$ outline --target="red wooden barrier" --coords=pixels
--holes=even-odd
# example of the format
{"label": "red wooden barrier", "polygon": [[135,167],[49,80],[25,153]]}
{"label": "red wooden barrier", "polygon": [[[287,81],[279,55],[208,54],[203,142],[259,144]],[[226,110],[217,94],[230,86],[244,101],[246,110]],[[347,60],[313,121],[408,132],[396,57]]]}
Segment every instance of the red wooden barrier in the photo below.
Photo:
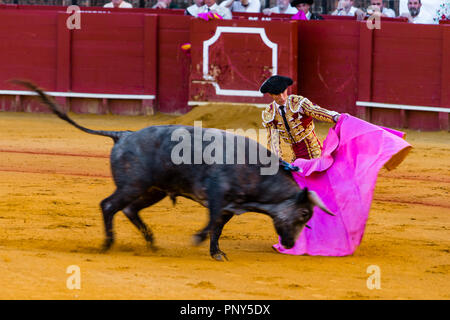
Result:
{"label": "red wooden barrier", "polygon": [[[192,57],[192,67],[190,81],[190,97],[191,105],[208,101],[218,101],[260,104],[270,102],[270,97],[261,95],[259,88],[263,81],[272,74],[284,74],[297,80],[297,23],[293,21],[270,21],[270,24],[263,22],[241,20],[237,26],[235,21],[210,21],[192,20],[191,29]],[[290,90],[296,92],[297,85],[296,81]]]}
{"label": "red wooden barrier", "polygon": [[[405,127],[428,130],[435,129],[448,129],[448,113],[444,115],[426,110],[432,108],[448,108],[449,104],[445,97],[448,87],[444,74],[448,74],[450,71],[446,65],[445,50],[448,40],[444,36],[443,28],[433,25],[423,25],[403,24],[384,22],[379,30],[364,31],[372,37],[372,49],[360,53],[360,62],[364,68],[360,69],[360,82],[359,101],[372,102],[386,104],[380,108],[371,108],[369,118],[372,122],[397,127]],[[447,121],[440,119],[447,117]],[[401,109],[397,109],[400,105]]]}
{"label": "red wooden barrier", "polygon": [[[14,89],[16,87],[6,81],[16,78],[32,79],[44,87],[50,90],[55,90],[56,85],[57,61],[57,15],[51,12],[40,12],[30,11],[18,13],[14,10],[2,10],[0,24],[0,89]],[[3,101],[1,110],[6,110],[38,112],[46,109],[37,103],[33,103],[31,98],[25,96],[20,103],[15,96],[2,96]]]}
{"label": "red wooden barrier", "polygon": [[[97,14],[83,13],[81,30],[72,30],[71,64],[67,65],[71,68],[67,74],[68,78],[71,74],[71,90],[75,92],[103,93],[152,94],[156,94],[156,79],[149,75],[145,81],[146,70],[151,70],[152,66],[145,67],[145,60],[154,58],[156,51],[150,47],[156,46],[156,35],[155,28],[157,16],[137,15],[126,13],[116,15],[108,14]],[[103,109],[102,99],[98,99],[96,108],[89,100],[86,106],[83,99],[72,99],[72,110],[76,112],[86,112],[103,113],[107,111]],[[117,101],[120,105],[110,105],[112,113],[121,113],[136,114],[145,113],[140,110],[140,101],[136,99],[135,101]],[[143,47],[145,43],[152,46]]]}
{"label": "red wooden barrier", "polygon": [[[16,78],[30,79],[48,91],[66,95],[66,98],[56,98],[74,112],[102,113],[109,112],[119,114],[147,114],[151,112],[154,105],[151,97],[156,95],[157,85],[157,15],[125,13],[109,14],[82,12],[81,29],[70,30],[66,27],[67,13],[54,10],[1,10],[0,29],[1,60],[0,67],[0,90],[24,90],[20,88],[4,82]],[[47,109],[34,101],[33,97],[21,95],[22,105],[24,111],[46,111]],[[19,110],[16,96],[11,94],[2,96],[1,109],[6,110]],[[109,99],[110,94],[119,94]]]}
{"label": "red wooden barrier", "polygon": [[[441,87],[441,94],[440,107],[445,108],[450,108],[450,20],[448,24],[441,27],[442,35],[442,54]],[[450,113],[439,113],[439,128],[443,130],[449,130],[450,117]]]}
{"label": "red wooden barrier", "polygon": [[[188,99],[195,103],[208,101],[243,102],[266,104],[269,99],[255,95],[262,81],[274,72],[273,67],[277,65],[276,73],[288,75],[296,80],[290,92],[296,92],[327,108],[342,112],[348,112],[382,125],[432,130],[449,128],[450,92],[450,25],[443,23],[439,25],[416,25],[383,20],[381,30],[369,30],[364,22],[328,17],[323,21],[290,21],[290,15],[271,15],[272,21],[260,21],[266,18],[260,14],[236,14],[234,20],[208,22],[183,15],[183,10],[124,9],[83,8],[81,30],[68,30],[65,25],[68,15],[65,7],[0,5],[0,110],[23,111],[47,111],[29,96],[12,90],[23,90],[4,81],[14,78],[31,79],[47,90],[63,94],[57,99],[73,111],[101,113],[144,114],[151,112],[156,100],[158,110],[168,113],[182,113],[189,110]],[[190,55],[181,50],[181,44],[192,42]],[[203,54],[207,39],[207,65],[204,73],[205,60]],[[248,32],[237,34],[229,31],[239,29]],[[218,30],[222,30],[216,39],[212,39]],[[247,33],[257,28],[257,33]]]}
{"label": "red wooden barrier", "polygon": [[189,86],[189,74],[191,66],[190,56],[181,49],[181,45],[189,42],[190,36],[189,25],[192,18],[189,16],[178,16],[160,15],[158,22],[158,81],[158,99],[159,111],[169,113],[184,113],[190,110],[188,106]]}
{"label": "red wooden barrier", "polygon": [[68,70],[68,77],[72,73],[71,89],[76,92],[107,93],[122,93],[125,85],[128,94],[142,94],[144,90],[144,45],[144,15],[137,16],[129,14],[112,15],[108,14],[94,14],[84,13],[82,17],[82,25],[81,30],[72,30],[71,70]]}
{"label": "red wooden barrier", "polygon": [[325,20],[323,21],[299,21],[298,41],[299,49],[298,70],[299,94],[306,96],[312,101],[326,108],[340,112],[348,112],[354,114],[358,88],[358,75],[359,65],[358,61],[360,36],[359,23],[352,21]]}

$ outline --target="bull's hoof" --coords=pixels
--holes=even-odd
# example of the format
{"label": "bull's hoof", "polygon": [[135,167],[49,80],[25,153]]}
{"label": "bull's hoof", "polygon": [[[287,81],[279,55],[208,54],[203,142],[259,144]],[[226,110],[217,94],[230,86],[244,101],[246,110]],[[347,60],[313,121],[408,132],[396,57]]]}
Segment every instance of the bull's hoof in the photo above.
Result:
{"label": "bull's hoof", "polygon": [[221,251],[213,254],[211,254],[211,257],[217,261],[224,262],[224,258],[227,261],[229,261],[225,253]]}
{"label": "bull's hoof", "polygon": [[194,246],[198,246],[206,240],[207,235],[199,234],[194,234],[192,238],[193,244]]}
{"label": "bull's hoof", "polygon": [[100,249],[100,253],[106,253],[111,247],[113,243],[113,240],[109,239],[105,240],[105,241]]}
{"label": "bull's hoof", "polygon": [[152,251],[153,252],[157,252],[159,250],[159,246],[158,248],[154,243],[148,242],[147,245],[147,249]]}
{"label": "bull's hoof", "polygon": [[110,248],[110,246],[108,246],[102,245],[100,249],[99,248],[99,253],[104,254],[108,252]]}

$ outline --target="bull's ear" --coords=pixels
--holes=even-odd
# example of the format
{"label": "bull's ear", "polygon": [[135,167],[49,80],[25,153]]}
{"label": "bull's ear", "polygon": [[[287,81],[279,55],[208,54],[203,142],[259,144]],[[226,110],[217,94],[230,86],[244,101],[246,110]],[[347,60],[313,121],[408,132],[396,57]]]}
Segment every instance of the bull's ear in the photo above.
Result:
{"label": "bull's ear", "polygon": [[296,198],[297,203],[302,204],[300,203],[304,203],[308,201],[309,201],[309,197],[308,199],[309,192],[307,188],[302,189],[297,195],[297,200]]}

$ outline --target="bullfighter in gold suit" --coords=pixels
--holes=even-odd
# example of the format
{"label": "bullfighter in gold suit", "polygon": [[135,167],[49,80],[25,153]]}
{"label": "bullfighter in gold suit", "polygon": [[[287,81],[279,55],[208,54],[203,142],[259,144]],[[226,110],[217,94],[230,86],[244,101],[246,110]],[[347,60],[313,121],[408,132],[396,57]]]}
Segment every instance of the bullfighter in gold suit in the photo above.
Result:
{"label": "bullfighter in gold suit", "polygon": [[298,158],[311,159],[320,157],[322,148],[321,143],[315,133],[313,119],[333,123],[337,122],[340,114],[336,112],[327,110],[313,103],[303,96],[295,95],[287,95],[287,87],[293,84],[293,80],[287,77],[276,75],[266,80],[260,88],[260,92],[269,94],[274,100],[262,113],[263,125],[267,130],[268,136],[268,148],[283,158],[280,143],[282,141],[290,145],[295,156],[291,162]]}

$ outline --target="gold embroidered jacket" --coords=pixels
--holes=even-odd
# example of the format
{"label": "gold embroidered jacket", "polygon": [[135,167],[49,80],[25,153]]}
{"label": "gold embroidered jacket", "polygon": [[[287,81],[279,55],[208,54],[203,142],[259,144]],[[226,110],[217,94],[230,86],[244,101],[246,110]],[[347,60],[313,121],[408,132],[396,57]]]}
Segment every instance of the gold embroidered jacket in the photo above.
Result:
{"label": "gold embroidered jacket", "polygon": [[280,140],[290,145],[291,148],[300,146],[304,153],[302,156],[295,156],[309,159],[320,157],[321,153],[321,144],[314,131],[314,125],[313,118],[324,122],[334,123],[339,113],[322,108],[304,97],[295,95],[290,95],[287,100],[285,107],[286,117],[291,130],[290,135],[286,129],[277,104],[273,102],[262,112],[263,126],[267,129],[268,139],[268,148],[277,154],[281,159],[283,156],[280,145]]}

